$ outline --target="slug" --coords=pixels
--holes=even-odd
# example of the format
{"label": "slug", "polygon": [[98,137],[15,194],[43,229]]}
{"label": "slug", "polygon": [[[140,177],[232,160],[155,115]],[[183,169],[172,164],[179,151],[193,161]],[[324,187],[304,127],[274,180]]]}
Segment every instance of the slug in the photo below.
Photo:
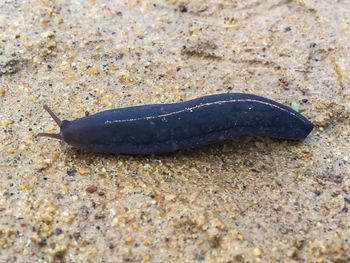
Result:
{"label": "slug", "polygon": [[202,97],[184,102],[169,104],[154,104],[122,108],[109,110],[71,121],[61,120],[45,104],[44,108],[51,116],[60,128],[59,134],[41,133],[37,136],[45,136],[61,140],[76,148],[88,151],[103,153],[130,154],[153,154],[168,153],[181,149],[190,148],[245,136],[265,136],[290,140],[300,140],[306,138],[313,128],[313,124],[299,113],[288,107],[269,99],[255,95],[240,93],[227,93]]}

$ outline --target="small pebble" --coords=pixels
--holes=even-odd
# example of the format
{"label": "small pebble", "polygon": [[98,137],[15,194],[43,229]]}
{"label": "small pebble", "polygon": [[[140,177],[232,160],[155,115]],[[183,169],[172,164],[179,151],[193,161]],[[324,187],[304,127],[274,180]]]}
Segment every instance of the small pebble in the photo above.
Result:
{"label": "small pebble", "polygon": [[71,169],[67,170],[67,175],[70,176],[75,176],[77,171],[77,170],[73,168],[74,169]]}
{"label": "small pebble", "polygon": [[87,176],[89,173],[89,169],[84,167],[79,169],[79,174],[82,176]]}
{"label": "small pebble", "polygon": [[184,13],[188,11],[187,7],[186,6],[182,4],[182,5],[179,6],[179,11],[182,13]]}
{"label": "small pebble", "polygon": [[90,68],[87,70],[87,73],[90,75],[95,75],[99,74],[102,70],[103,69],[99,66],[94,66]]}
{"label": "small pebble", "polygon": [[261,250],[260,249],[256,247],[256,248],[253,249],[253,252],[255,256],[261,256]]}
{"label": "small pebble", "polygon": [[345,202],[350,204],[350,196],[348,197],[344,197],[344,200]]}
{"label": "small pebble", "polygon": [[55,36],[55,33],[52,31],[49,31],[41,33],[41,37],[46,38],[50,38]]}
{"label": "small pebble", "polygon": [[0,96],[3,97],[5,96],[8,91],[8,87],[1,87],[0,90]]}
{"label": "small pebble", "polygon": [[97,187],[93,185],[90,186],[86,188],[86,192],[91,193],[93,193],[97,191]]}
{"label": "small pebble", "polygon": [[63,232],[61,228],[57,228],[53,231],[54,235],[59,235]]}

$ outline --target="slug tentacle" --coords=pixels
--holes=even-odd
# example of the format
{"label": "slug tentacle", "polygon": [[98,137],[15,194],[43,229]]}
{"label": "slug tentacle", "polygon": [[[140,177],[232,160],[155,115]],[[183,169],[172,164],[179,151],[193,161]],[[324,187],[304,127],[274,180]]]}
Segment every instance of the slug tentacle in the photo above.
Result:
{"label": "slug tentacle", "polygon": [[[62,122],[52,110],[46,105],[44,105],[43,108],[47,111],[57,124],[61,129],[62,123]],[[39,137],[48,137],[56,139],[62,140],[62,137],[60,133],[55,134],[53,133],[40,133],[36,135]]]}
{"label": "slug tentacle", "polygon": [[46,105],[44,105],[43,108],[47,111],[57,124],[60,128],[61,126],[61,124],[62,122],[52,110]]}

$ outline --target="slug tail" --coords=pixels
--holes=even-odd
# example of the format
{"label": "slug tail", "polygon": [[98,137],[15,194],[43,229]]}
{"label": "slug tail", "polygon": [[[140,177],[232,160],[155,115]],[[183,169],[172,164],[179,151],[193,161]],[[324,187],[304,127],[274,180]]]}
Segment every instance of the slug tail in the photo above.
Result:
{"label": "slug tail", "polygon": [[[47,111],[57,124],[60,128],[61,126],[61,124],[62,122],[52,110],[46,105],[44,105],[43,108]],[[48,137],[53,137],[51,136],[45,136]]]}

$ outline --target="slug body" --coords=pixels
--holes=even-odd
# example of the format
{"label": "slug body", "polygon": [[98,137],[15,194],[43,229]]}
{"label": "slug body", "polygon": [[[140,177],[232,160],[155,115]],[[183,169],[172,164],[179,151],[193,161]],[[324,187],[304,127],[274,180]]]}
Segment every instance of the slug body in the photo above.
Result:
{"label": "slug body", "polygon": [[181,149],[194,147],[240,137],[253,136],[266,136],[291,140],[302,140],[314,129],[312,123],[299,113],[288,107],[266,98],[250,94],[238,93],[228,93],[207,96],[183,102],[171,104],[155,104],[108,110],[72,121],[65,120],[61,121],[46,107],[60,127],[60,134],[39,134],[60,139],[77,148],[88,151],[104,153],[142,154],[155,154],[172,152]]}

